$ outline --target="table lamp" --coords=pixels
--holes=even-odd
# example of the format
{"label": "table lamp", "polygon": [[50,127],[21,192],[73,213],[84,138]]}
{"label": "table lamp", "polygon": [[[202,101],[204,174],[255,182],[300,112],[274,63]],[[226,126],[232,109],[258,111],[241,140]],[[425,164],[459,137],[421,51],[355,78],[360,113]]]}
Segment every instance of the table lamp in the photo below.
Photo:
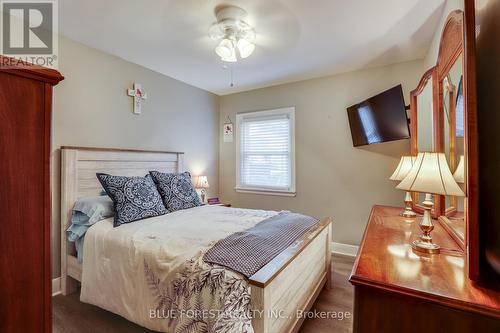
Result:
{"label": "table lamp", "polygon": [[459,161],[459,163],[453,175],[454,178],[457,183],[464,183],[464,178],[465,168],[464,155],[461,155]]}
{"label": "table lamp", "polygon": [[199,176],[195,187],[198,189],[202,189],[201,190],[200,194],[202,202],[205,203],[206,193],[206,189],[210,187],[209,186],[208,180],[206,176]]}
{"label": "table lamp", "polygon": [[447,164],[446,157],[443,153],[428,152],[418,153],[417,158],[412,168],[406,177],[396,188],[404,190],[425,193],[425,199],[422,203],[424,207],[424,214],[419,226],[422,232],[419,240],[413,241],[412,246],[414,250],[426,253],[440,253],[440,246],[432,242],[431,232],[434,228],[431,218],[431,210],[433,206],[432,198],[432,194],[455,196],[464,196],[463,191],[456,182]]}
{"label": "table lamp", "polygon": [[[396,169],[389,179],[396,181],[401,181],[407,176],[409,172],[412,168],[416,158],[415,156],[402,156],[398,165]],[[404,201],[405,205],[405,209],[400,213],[401,216],[409,218],[413,218],[416,217],[416,213],[412,209],[412,203],[413,201],[410,192],[407,191]]]}

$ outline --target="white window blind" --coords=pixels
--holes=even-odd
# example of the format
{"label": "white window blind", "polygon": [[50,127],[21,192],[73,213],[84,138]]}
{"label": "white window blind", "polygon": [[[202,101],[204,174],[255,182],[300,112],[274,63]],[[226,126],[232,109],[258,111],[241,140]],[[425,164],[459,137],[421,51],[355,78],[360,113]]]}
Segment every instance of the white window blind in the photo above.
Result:
{"label": "white window blind", "polygon": [[238,170],[237,189],[284,192],[288,193],[295,192],[294,167],[294,108],[282,109],[241,114],[237,115],[237,133],[239,139]]}

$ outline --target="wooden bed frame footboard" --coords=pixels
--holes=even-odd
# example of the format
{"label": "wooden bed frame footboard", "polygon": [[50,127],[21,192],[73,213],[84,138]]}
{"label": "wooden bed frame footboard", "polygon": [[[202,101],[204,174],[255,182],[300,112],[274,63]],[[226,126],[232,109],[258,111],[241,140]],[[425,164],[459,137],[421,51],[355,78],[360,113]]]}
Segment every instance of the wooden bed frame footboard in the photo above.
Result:
{"label": "wooden bed frame footboard", "polygon": [[[326,217],[314,228],[285,250],[250,278],[251,297],[253,314],[252,324],[256,333],[284,333],[297,331],[305,318],[300,316],[301,311],[309,310],[322,288],[331,286],[331,256],[332,220]],[[150,170],[157,170],[167,172],[183,172],[183,153],[99,148],[61,147],[61,291],[64,296],[76,291],[82,278],[82,265],[77,262],[75,245],[68,241],[66,233],[74,204],[79,197],[99,195],[102,189],[94,174],[100,172],[130,176],[142,176]]]}
{"label": "wooden bed frame footboard", "polygon": [[331,260],[332,222],[330,218],[326,218],[294,244],[289,247],[250,278],[252,307],[254,317],[252,323],[255,333],[276,333],[297,332],[305,318],[301,314],[310,309],[323,287],[331,288]]}

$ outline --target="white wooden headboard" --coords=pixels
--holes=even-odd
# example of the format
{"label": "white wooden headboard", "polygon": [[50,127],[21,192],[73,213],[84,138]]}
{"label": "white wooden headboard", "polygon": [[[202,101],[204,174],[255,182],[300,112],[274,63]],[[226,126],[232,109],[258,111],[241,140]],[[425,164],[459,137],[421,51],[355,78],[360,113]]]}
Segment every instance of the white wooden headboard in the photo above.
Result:
{"label": "white wooden headboard", "polygon": [[70,276],[79,281],[81,272],[76,265],[76,250],[72,242],[67,241],[66,231],[69,225],[73,207],[78,198],[99,195],[103,189],[97,178],[95,173],[105,173],[122,176],[143,176],[153,170],[164,172],[183,172],[183,152],[133,150],[100,148],[76,147],[63,146],[61,150],[61,289],[64,294],[71,292],[74,287],[66,278]]}

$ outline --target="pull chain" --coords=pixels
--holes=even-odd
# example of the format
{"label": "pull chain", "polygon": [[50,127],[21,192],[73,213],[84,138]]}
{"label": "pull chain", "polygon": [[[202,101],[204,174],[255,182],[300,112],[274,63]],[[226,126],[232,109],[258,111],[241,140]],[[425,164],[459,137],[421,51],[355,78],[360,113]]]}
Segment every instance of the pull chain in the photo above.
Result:
{"label": "pull chain", "polygon": [[230,87],[234,87],[234,77],[233,66],[230,66],[230,72],[231,78]]}
{"label": "pull chain", "polygon": [[222,68],[230,71],[230,87],[234,87],[234,70],[232,65],[231,64],[223,63],[222,66]]}

